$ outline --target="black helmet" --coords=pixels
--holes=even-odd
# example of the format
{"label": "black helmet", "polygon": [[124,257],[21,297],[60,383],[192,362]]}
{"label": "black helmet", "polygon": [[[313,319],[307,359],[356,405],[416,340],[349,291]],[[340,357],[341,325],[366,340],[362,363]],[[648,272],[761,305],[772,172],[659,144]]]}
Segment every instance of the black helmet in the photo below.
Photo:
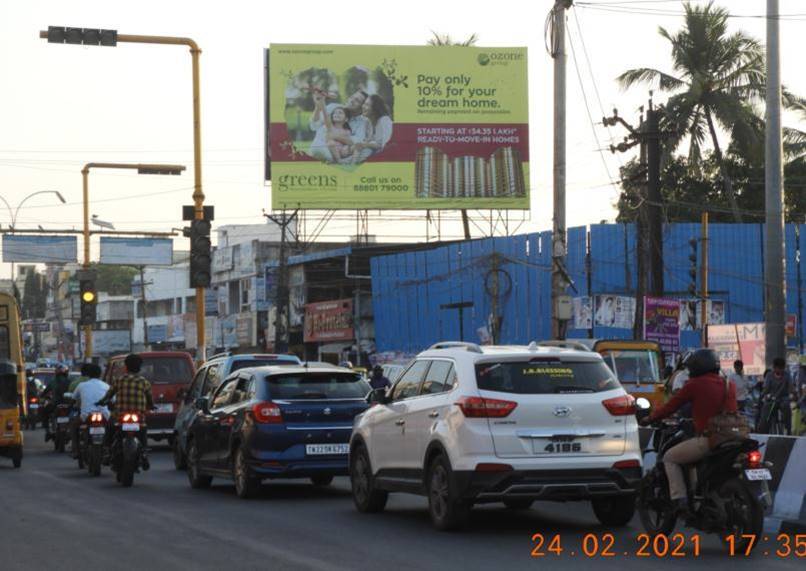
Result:
{"label": "black helmet", "polygon": [[690,378],[697,377],[712,372],[719,372],[721,367],[719,359],[715,351],[711,349],[703,348],[695,351],[686,358],[684,365],[689,371]]}

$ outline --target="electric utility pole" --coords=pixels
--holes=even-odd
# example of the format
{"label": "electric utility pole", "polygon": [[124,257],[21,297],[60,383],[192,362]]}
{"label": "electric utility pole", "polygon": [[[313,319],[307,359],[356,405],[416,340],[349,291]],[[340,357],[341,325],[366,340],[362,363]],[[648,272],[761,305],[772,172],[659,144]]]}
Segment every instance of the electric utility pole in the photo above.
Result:
{"label": "electric utility pole", "polygon": [[779,0],[767,0],[767,16],[766,21],[767,31],[766,54],[767,82],[766,88],[765,169],[765,187],[766,237],[764,262],[766,343],[766,362],[769,367],[774,358],[785,358],[786,345],[785,338],[785,303],[786,297],[784,263],[784,241],[782,141],[779,17]]}
{"label": "electric utility pole", "polygon": [[570,318],[570,305],[566,290],[568,286],[568,277],[565,264],[567,250],[566,237],[566,67],[567,55],[565,49],[565,28],[566,12],[571,6],[574,0],[556,0],[551,15],[552,20],[550,44],[552,57],[554,61],[554,110],[553,206],[552,259],[552,338],[562,340],[565,336],[565,325]]}
{"label": "electric utility pole", "polygon": [[276,311],[274,353],[284,353],[288,351],[290,336],[290,309],[289,278],[287,264],[287,228],[297,218],[298,210],[288,215],[284,209],[281,216],[265,215],[269,220],[280,226],[281,236],[279,252],[278,280],[275,304]]}

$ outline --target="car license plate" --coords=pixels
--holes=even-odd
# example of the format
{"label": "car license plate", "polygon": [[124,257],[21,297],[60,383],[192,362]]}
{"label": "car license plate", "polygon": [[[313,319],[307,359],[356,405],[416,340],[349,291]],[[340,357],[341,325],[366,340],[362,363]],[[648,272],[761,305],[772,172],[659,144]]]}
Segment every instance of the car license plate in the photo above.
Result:
{"label": "car license plate", "polygon": [[173,411],[173,405],[172,403],[168,403],[164,404],[161,403],[156,405],[156,412],[159,413],[172,413]]}
{"label": "car license plate", "polygon": [[543,439],[532,439],[533,453],[542,455],[553,454],[569,454],[584,453],[585,451],[582,446],[582,442],[554,441]]}
{"label": "car license plate", "polygon": [[318,444],[306,445],[306,455],[337,455],[348,454],[349,450],[349,444],[344,443],[342,444]]}
{"label": "car license plate", "polygon": [[105,434],[105,428],[101,426],[102,427],[90,427],[89,430],[89,434],[92,435],[101,435]]}
{"label": "car license plate", "polygon": [[56,420],[57,424],[64,424],[69,422],[71,420],[67,417],[58,417]]}
{"label": "car license plate", "polygon": [[127,432],[138,431],[140,430],[140,425],[136,423],[123,423],[121,427],[122,427],[122,430]]}
{"label": "car license plate", "polygon": [[765,468],[759,469],[749,469],[745,470],[745,475],[748,480],[752,481],[756,481],[771,480],[772,478],[771,474],[769,470]]}
{"label": "car license plate", "polygon": [[33,403],[29,405],[29,409],[34,410],[38,409],[39,407],[39,405],[37,404],[33,404]]}

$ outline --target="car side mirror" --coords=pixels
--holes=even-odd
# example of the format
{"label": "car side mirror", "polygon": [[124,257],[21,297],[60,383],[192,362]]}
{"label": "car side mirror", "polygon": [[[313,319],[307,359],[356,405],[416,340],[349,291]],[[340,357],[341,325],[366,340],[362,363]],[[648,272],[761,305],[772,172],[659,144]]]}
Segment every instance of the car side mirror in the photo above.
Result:
{"label": "car side mirror", "polygon": [[650,401],[645,398],[641,397],[636,400],[636,411],[635,415],[638,420],[641,420],[647,417],[651,414],[652,408]]}
{"label": "car side mirror", "polygon": [[210,412],[209,403],[209,397],[198,397],[195,402],[195,405],[197,409],[206,414]]}
{"label": "car side mirror", "polygon": [[378,388],[372,390],[367,396],[367,401],[370,405],[377,404],[386,404],[391,401],[387,393],[387,388]]}

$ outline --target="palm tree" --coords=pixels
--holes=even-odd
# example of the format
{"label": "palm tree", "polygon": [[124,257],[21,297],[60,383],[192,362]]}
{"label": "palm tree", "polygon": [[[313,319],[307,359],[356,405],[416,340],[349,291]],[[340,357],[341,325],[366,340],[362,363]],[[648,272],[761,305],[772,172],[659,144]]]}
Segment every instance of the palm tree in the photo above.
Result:
{"label": "palm tree", "polygon": [[429,46],[463,46],[465,47],[475,45],[478,38],[475,33],[471,34],[465,41],[457,43],[447,34],[439,34],[436,32],[432,31],[433,37],[427,41]]}
{"label": "palm tree", "polygon": [[[727,24],[730,13],[710,2],[704,6],[685,4],[685,23],[681,30],[673,34],[660,26],[659,34],[671,43],[673,75],[651,68],[638,68],[627,71],[617,78],[624,89],[639,83],[658,83],[661,90],[672,94],[665,106],[664,122],[671,133],[668,150],[673,152],[685,138],[689,140],[689,160],[694,166],[700,162],[702,145],[709,135],[715,157],[719,165],[725,195],[728,200],[736,222],[741,222],[742,218],[719,140],[717,125],[729,134],[736,148],[755,155],[763,146],[763,121],[756,109],[765,99],[765,77],[764,48],[758,41],[743,32],[728,33]],[[784,91],[784,104],[795,105],[796,98]]]}

